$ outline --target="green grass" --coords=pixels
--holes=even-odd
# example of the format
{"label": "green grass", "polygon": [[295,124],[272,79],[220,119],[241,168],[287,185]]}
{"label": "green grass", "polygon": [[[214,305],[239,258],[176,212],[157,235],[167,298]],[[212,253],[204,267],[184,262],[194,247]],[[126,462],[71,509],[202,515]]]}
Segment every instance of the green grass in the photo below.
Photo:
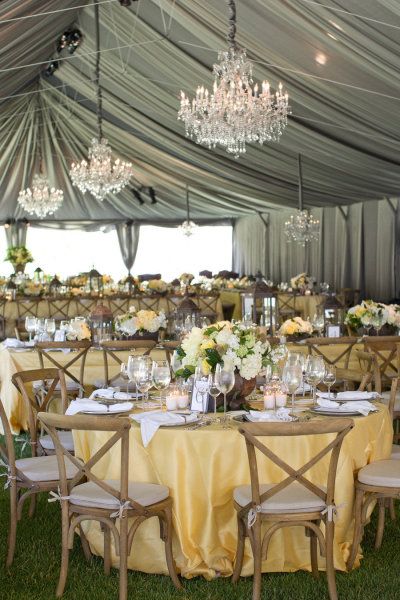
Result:
{"label": "green grass", "polygon": [[[9,570],[5,569],[6,547],[8,524],[8,493],[0,490],[0,600],[49,600],[55,597],[55,590],[59,572],[60,536],[60,523],[59,506],[47,503],[47,494],[41,495],[36,515],[32,520],[25,515],[19,526],[15,562]],[[400,596],[398,581],[400,517],[394,524],[387,519],[383,547],[378,551],[373,550],[374,520],[367,528],[363,545],[365,556],[361,568],[349,574],[337,573],[338,592],[340,600],[398,600]],[[252,578],[242,578],[238,586],[233,586],[228,578],[208,582],[201,578],[183,581],[184,590],[181,594],[174,589],[168,577],[149,575],[129,571],[128,594],[129,599],[152,600],[240,600],[251,599]],[[118,570],[113,570],[109,578],[103,574],[101,558],[94,558],[90,564],[86,563],[78,539],[71,554],[69,576],[64,596],[65,600],[111,600],[118,597]],[[262,599],[285,600],[292,598],[298,600],[327,598],[326,576],[322,573],[316,582],[308,572],[298,572],[293,574],[264,574],[263,579]]]}

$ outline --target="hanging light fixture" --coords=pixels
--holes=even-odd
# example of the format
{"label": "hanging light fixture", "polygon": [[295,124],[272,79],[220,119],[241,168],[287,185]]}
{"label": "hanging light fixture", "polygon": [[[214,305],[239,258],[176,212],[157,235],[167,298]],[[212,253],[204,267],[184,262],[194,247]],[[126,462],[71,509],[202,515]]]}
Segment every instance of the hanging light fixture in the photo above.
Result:
{"label": "hanging light fixture", "polygon": [[34,174],[32,182],[32,186],[20,191],[18,198],[18,202],[21,206],[28,214],[36,216],[40,219],[52,214],[58,210],[63,203],[64,195],[62,190],[51,187],[44,172],[42,150],[42,135],[43,123],[40,121],[38,129],[38,137],[37,141],[39,164],[39,174]]}
{"label": "hanging light fixture", "polygon": [[102,92],[100,84],[100,37],[99,8],[98,3],[94,0],[96,36],[96,59],[95,82],[97,93],[97,109],[98,137],[92,139],[91,146],[88,152],[88,161],[83,160],[79,163],[72,163],[70,173],[73,184],[79,188],[82,193],[89,191],[95,198],[101,201],[111,192],[116,194],[123,189],[128,183],[133,174],[132,164],[118,159],[112,164],[111,148],[108,144],[108,140],[103,138],[102,117]]}
{"label": "hanging light fixture", "polygon": [[186,203],[187,217],[185,221],[179,226],[179,228],[185,236],[189,237],[194,233],[198,226],[192,221],[190,219],[190,215],[189,192],[189,187],[190,186],[186,185]]}
{"label": "hanging light fixture", "polygon": [[307,242],[318,241],[320,233],[320,224],[319,220],[315,219],[309,211],[303,209],[303,193],[302,170],[301,156],[299,153],[298,158],[299,180],[299,208],[296,214],[290,216],[289,220],[285,222],[284,229],[288,242],[296,242],[304,246],[305,246]]}
{"label": "hanging light fixture", "polygon": [[246,58],[246,50],[239,47],[235,41],[236,27],[236,8],[234,0],[227,0],[229,11],[228,50],[219,52],[218,58],[219,62],[212,67],[215,79],[212,93],[201,85],[197,88],[196,97],[191,100],[182,92],[178,119],[184,122],[187,136],[195,139],[196,142],[214,149],[218,144],[237,157],[246,151],[246,144],[257,142],[262,144],[266,141],[278,141],[286,126],[289,111],[288,98],[280,82],[277,93],[272,94],[268,81],[263,81],[260,90],[257,83],[252,88],[252,63]]}

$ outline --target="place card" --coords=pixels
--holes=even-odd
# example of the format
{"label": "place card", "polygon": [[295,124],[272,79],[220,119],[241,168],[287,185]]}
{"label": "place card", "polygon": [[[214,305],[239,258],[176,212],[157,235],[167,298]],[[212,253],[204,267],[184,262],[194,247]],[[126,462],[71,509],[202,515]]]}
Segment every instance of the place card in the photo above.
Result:
{"label": "place card", "polygon": [[209,385],[208,381],[195,381],[193,385],[192,397],[191,406],[191,410],[203,412],[203,394],[204,396],[204,412],[208,412],[209,408],[210,396],[208,392],[209,390]]}
{"label": "place card", "polygon": [[333,325],[329,325],[329,323],[326,327],[326,336],[330,338],[336,338],[341,337],[341,333],[340,326]]}

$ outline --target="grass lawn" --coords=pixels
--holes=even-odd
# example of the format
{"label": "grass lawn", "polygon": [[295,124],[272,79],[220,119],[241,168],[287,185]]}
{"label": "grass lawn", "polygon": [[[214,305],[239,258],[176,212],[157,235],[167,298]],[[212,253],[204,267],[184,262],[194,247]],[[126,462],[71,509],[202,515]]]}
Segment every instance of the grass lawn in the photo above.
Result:
{"label": "grass lawn", "polygon": [[[60,517],[58,504],[48,504],[46,494],[41,495],[36,516],[31,520],[26,516],[19,524],[16,553],[14,564],[8,571],[5,566],[8,521],[8,493],[3,490],[0,482],[0,600],[49,600],[55,597],[55,590],[59,572],[60,546]],[[373,551],[374,520],[367,528],[363,545],[365,556],[361,568],[349,574],[337,573],[338,592],[340,600],[400,600],[398,577],[400,550],[400,515],[395,524],[387,520],[383,545],[380,551]],[[129,572],[128,585],[128,598],[142,600],[238,600],[251,599],[252,578],[243,578],[236,587],[231,584],[230,579],[218,579],[210,583],[200,578],[184,581],[184,590],[181,594],[175,590],[168,577]],[[64,596],[65,600],[110,600],[118,598],[118,572],[114,569],[110,578],[103,574],[101,559],[96,558],[89,564],[85,562],[79,541],[78,539],[71,554],[69,576]],[[262,598],[270,600],[284,600],[323,599],[328,597],[325,576],[322,572],[317,581],[307,572],[298,572],[293,574],[264,574],[263,580]]]}

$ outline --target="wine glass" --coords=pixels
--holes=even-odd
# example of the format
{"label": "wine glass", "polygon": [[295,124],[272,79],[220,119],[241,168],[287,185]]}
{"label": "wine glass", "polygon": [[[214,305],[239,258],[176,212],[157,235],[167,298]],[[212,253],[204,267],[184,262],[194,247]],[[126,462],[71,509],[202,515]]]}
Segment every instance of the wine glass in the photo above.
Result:
{"label": "wine glass", "polygon": [[220,391],[216,383],[216,377],[215,372],[214,374],[210,374],[209,379],[209,393],[212,398],[213,398],[214,404],[214,416],[216,415],[217,405],[217,398],[220,393]]}
{"label": "wine glass", "polygon": [[312,322],[313,329],[317,331],[319,337],[321,337],[322,332],[324,328],[324,317],[322,313],[315,313]]}
{"label": "wine glass", "polygon": [[126,393],[129,394],[129,379],[128,368],[126,363],[122,362],[120,366],[120,373],[121,377],[125,382],[126,380]]}
{"label": "wine glass", "polygon": [[325,367],[325,371],[323,379],[323,383],[328,387],[328,397],[330,401],[331,391],[331,387],[336,381],[336,369],[334,365],[330,365],[326,364]]}
{"label": "wine glass", "polygon": [[127,368],[128,377],[130,382],[135,383],[136,391],[136,402],[139,398],[138,380],[140,370],[144,368],[145,364],[142,356],[129,355],[128,359]]}
{"label": "wine glass", "polygon": [[160,360],[158,361],[153,361],[152,366],[152,382],[155,388],[160,391],[160,403],[162,407],[162,393],[169,385],[171,381],[171,373],[169,364],[167,360]]}
{"label": "wine glass", "polygon": [[371,320],[371,324],[374,330],[375,330],[376,336],[379,336],[380,329],[382,328],[384,321],[384,317],[382,314],[376,313],[372,316]]}
{"label": "wine glass", "polygon": [[48,335],[48,337],[49,335],[51,340],[54,335],[56,330],[56,326],[55,319],[53,318],[49,318],[45,319],[45,330]]}
{"label": "wine glass", "polygon": [[202,412],[204,415],[207,411],[207,408],[205,400],[209,392],[210,387],[210,383],[209,376],[204,370],[200,360],[195,370],[194,379],[194,383],[196,391],[200,394],[201,398],[202,408]]}
{"label": "wine glass", "polygon": [[136,379],[137,388],[144,396],[142,404],[143,409],[148,406],[148,401],[149,391],[152,385],[152,374],[151,369],[145,361],[142,361],[141,366],[139,369]]}
{"label": "wine glass", "polygon": [[322,380],[324,376],[325,370],[324,360],[320,357],[310,356],[308,362],[305,376],[306,380],[312,387],[312,391],[313,405],[316,406],[316,390],[317,386]]}
{"label": "wine glass", "polygon": [[35,327],[35,333],[37,337],[38,341],[41,341],[44,333],[45,331],[45,319],[43,318],[36,318]]}
{"label": "wine glass", "polygon": [[224,406],[223,427],[227,428],[226,401],[227,392],[231,391],[234,386],[235,382],[235,377],[234,368],[229,365],[224,365],[220,363],[216,365],[215,378],[215,383],[220,392],[223,393],[224,399]]}
{"label": "wine glass", "polygon": [[36,329],[36,317],[28,316],[25,319],[25,328],[26,330],[29,334],[29,342],[33,341],[32,340],[32,333],[34,333]]}
{"label": "wine glass", "polygon": [[292,411],[294,410],[295,406],[295,394],[297,390],[301,385],[302,381],[302,369],[301,364],[298,363],[294,364],[286,364],[283,370],[282,381],[291,395]]}

